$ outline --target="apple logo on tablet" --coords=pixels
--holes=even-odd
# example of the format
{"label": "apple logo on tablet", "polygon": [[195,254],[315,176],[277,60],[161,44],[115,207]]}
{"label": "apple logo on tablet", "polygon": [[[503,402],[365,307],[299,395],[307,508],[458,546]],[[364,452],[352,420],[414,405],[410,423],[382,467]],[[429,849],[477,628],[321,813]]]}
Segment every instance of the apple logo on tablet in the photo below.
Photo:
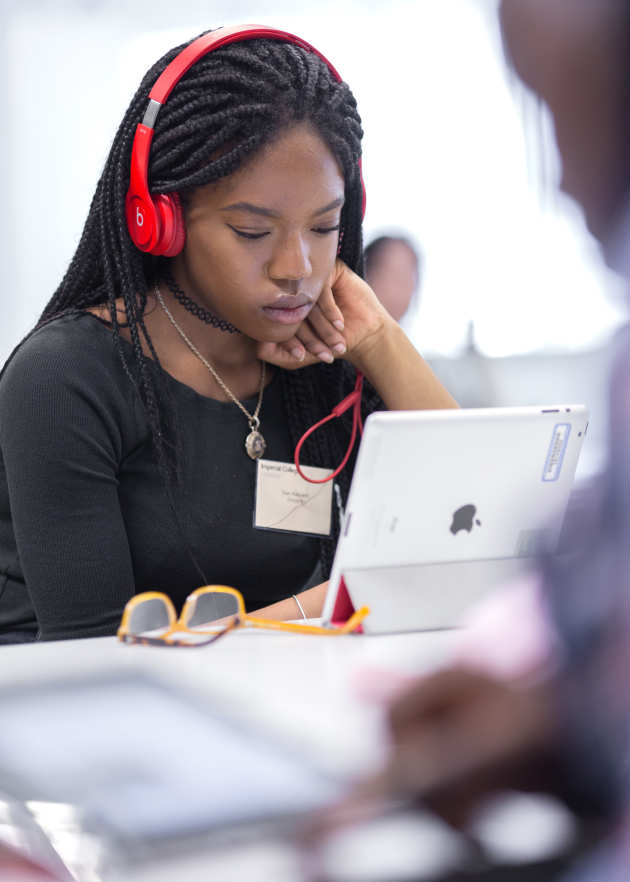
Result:
{"label": "apple logo on tablet", "polygon": [[481,526],[481,521],[475,518],[477,510],[475,505],[471,504],[466,504],[457,509],[454,513],[450,530],[454,536],[461,530],[466,530],[469,534],[473,528],[473,521],[479,526]]}

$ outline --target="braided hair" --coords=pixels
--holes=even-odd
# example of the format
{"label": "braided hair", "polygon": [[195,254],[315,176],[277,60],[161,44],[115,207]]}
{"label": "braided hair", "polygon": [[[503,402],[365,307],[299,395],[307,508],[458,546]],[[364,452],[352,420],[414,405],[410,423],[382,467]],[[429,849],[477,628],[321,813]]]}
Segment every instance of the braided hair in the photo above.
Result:
{"label": "braided hair", "polygon": [[[362,130],[356,102],[347,84],[337,82],[326,64],[317,55],[293,44],[274,39],[257,38],[229,44],[202,56],[178,82],[158,115],[150,156],[150,189],[155,192],[184,194],[233,173],[266,144],[294,123],[307,122],[313,126],[340,164],[345,182],[345,203],[341,215],[340,258],[357,273],[362,274],[362,188],[359,171]],[[43,311],[38,327],[66,312],[108,303],[117,349],[127,375],[136,386],[145,407],[155,454],[176,519],[171,488],[178,475],[177,445],[161,372],[143,357],[143,340],[158,367],[160,363],[144,322],[147,293],[160,276],[162,259],[140,252],[132,243],[127,230],[124,208],[135,129],[146,108],[148,93],[163,70],[185,48],[181,45],[165,54],[145,75],[119,127],[95,193],[77,250],[59,287]],[[323,417],[354,385],[353,369],[345,361],[280,372],[290,438],[295,445],[307,427]],[[342,460],[350,435],[349,416],[312,435],[304,446],[303,461],[332,468]],[[334,511],[332,537],[321,540],[322,575],[329,573],[339,529],[339,513]],[[122,347],[115,302],[122,297],[132,348],[131,355]],[[343,500],[347,495],[354,457],[338,481]],[[366,412],[375,408],[376,397],[371,389],[363,398]]]}

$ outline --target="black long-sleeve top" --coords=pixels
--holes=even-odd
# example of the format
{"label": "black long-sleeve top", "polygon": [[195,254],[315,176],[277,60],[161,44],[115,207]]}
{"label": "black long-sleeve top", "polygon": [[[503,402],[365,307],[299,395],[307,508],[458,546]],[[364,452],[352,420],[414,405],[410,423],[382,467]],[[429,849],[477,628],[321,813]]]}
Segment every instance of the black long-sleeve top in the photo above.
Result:
{"label": "black long-sleeve top", "polygon": [[[176,525],[152,451],[149,427],[140,398],[125,372],[110,328],[90,313],[75,313],[58,318],[37,330],[17,350],[0,381],[0,643],[107,635],[116,632],[125,603],[133,594],[146,590],[165,591],[178,607],[201,579]],[[256,530],[253,526],[255,463],[248,458],[242,445],[248,430],[246,418],[233,403],[208,399],[166,374],[165,378],[177,421],[183,477],[176,493],[176,508],[186,542],[208,580],[241,589],[249,609],[263,606],[299,591],[317,565],[319,540],[304,535]],[[291,462],[293,456],[278,373],[265,390],[260,420],[269,459]],[[256,399],[242,402],[252,413]]]}

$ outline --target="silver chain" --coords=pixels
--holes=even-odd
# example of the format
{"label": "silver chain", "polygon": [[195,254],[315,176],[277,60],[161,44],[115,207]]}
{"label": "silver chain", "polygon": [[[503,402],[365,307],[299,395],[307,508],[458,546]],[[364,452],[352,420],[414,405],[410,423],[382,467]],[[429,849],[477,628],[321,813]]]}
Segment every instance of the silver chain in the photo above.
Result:
{"label": "silver chain", "polygon": [[156,296],[161,307],[182,339],[193,353],[203,364],[229,398],[236,404],[245,415],[252,430],[257,430],[260,424],[259,415],[263,398],[265,375],[265,362],[261,359],[261,372],[260,385],[257,405],[254,413],[250,414],[238,399],[227,386],[207,359],[201,354],[176,321],[167,306],[156,283],[155,288]]}

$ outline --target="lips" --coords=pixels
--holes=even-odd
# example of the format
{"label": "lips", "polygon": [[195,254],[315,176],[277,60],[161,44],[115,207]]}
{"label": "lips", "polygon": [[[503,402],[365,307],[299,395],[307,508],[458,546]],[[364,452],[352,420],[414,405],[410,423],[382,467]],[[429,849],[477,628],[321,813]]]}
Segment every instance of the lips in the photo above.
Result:
{"label": "lips", "polygon": [[308,304],[312,304],[312,299],[307,294],[301,293],[293,295],[286,295],[278,297],[264,308],[283,309],[289,309],[298,308]]}
{"label": "lips", "polygon": [[299,323],[304,320],[314,305],[313,301],[307,294],[299,294],[279,297],[271,304],[261,308],[266,317],[272,321],[284,324],[292,324]]}

